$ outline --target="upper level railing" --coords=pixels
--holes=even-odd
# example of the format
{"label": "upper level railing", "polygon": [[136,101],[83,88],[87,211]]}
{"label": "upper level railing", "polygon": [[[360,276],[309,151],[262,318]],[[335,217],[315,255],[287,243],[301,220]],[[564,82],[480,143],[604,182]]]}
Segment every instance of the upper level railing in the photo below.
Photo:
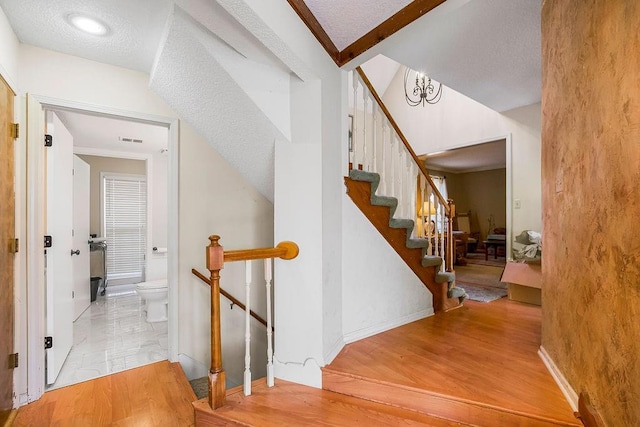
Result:
{"label": "upper level railing", "polygon": [[220,271],[224,266],[224,262],[245,261],[245,314],[245,352],[244,395],[251,394],[250,348],[251,290],[252,274],[250,261],[264,259],[264,271],[266,290],[267,363],[267,386],[274,386],[273,358],[273,335],[271,305],[272,268],[272,258],[278,258],[288,260],[295,258],[300,250],[295,242],[282,242],[273,248],[267,248],[227,251],[219,244],[220,236],[209,236],[210,242],[206,249],[206,262],[210,275],[209,283],[211,287],[211,359],[209,377],[209,404],[212,409],[216,409],[224,405],[226,396],[225,372],[222,365],[222,357],[220,319]]}
{"label": "upper level railing", "polygon": [[446,200],[438,190],[423,163],[417,156],[413,149],[361,68],[357,67],[353,75],[353,86],[352,135],[349,156],[349,169],[356,169],[378,173],[380,177],[380,184],[377,190],[378,195],[395,197],[399,202],[394,217],[413,220],[415,224],[412,237],[424,238],[429,240],[428,254],[442,257],[444,261],[441,268],[448,271],[453,270],[454,252],[454,244],[446,244],[446,236],[452,236],[453,219],[455,215],[455,207],[452,200]]}

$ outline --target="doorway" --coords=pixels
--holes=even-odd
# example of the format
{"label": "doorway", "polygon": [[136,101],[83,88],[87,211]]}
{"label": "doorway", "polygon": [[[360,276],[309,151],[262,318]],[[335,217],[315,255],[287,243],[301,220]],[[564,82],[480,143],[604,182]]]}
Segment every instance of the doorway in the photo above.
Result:
{"label": "doorway", "polygon": [[[107,108],[82,105],[72,102],[27,95],[28,125],[33,130],[28,137],[28,147],[31,182],[32,186],[27,189],[32,196],[34,204],[44,204],[44,190],[43,179],[37,177],[42,169],[38,166],[44,164],[44,150],[38,142],[44,138],[43,127],[34,123],[42,119],[42,111],[47,110],[55,111],[62,116],[68,116],[63,120],[68,120],[70,114],[84,115],[90,120],[117,120],[132,124],[142,124],[154,126],[163,130],[166,144],[156,155],[164,157],[167,191],[164,198],[167,208],[161,216],[166,220],[165,242],[152,243],[151,229],[148,233],[148,252],[152,251],[152,245],[163,245],[164,265],[164,273],[169,287],[169,305],[168,322],[165,328],[167,336],[165,340],[169,359],[175,361],[177,357],[176,349],[177,339],[176,323],[177,319],[177,305],[170,302],[175,300],[176,290],[172,283],[176,283],[177,271],[177,155],[178,121],[174,119],[137,113],[127,113]],[[29,353],[29,373],[28,378],[29,400],[37,400],[45,390],[44,371],[45,353],[36,343],[41,341],[44,334],[44,328],[38,328],[37,317],[43,318],[42,308],[45,304],[46,295],[44,283],[39,284],[33,278],[28,287],[28,293],[34,297],[27,301],[27,318],[36,320],[35,326],[28,331]],[[145,163],[147,176],[152,176],[154,170],[152,158],[155,154],[141,154],[121,149],[117,150],[93,147],[85,145],[74,150],[78,156],[89,156],[119,158],[137,158]],[[43,262],[39,261],[37,250],[30,252],[28,270],[34,272],[31,277],[38,278],[38,271],[44,271]],[[32,236],[38,235],[39,229],[37,214],[32,214],[27,226]],[[123,137],[115,143],[136,143],[125,139],[139,139],[121,135]],[[81,131],[78,140],[88,141]],[[150,190],[150,205],[156,192]],[[39,212],[37,208],[30,212]],[[36,247],[35,239],[32,246]],[[74,125],[68,125],[73,130]]]}

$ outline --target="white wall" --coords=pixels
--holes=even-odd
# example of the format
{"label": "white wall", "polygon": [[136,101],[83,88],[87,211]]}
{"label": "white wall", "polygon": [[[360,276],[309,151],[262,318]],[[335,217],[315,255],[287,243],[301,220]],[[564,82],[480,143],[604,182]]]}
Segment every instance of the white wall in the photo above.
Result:
{"label": "white wall", "polygon": [[343,322],[345,341],[351,342],[433,314],[432,295],[424,285],[351,200],[344,196],[347,200],[344,205],[343,220],[350,227],[345,227],[343,237],[343,249],[348,258],[345,262],[350,267],[344,269],[343,280]]}
{"label": "white wall", "polygon": [[[179,253],[179,280],[177,284],[179,291],[179,325],[180,337],[177,352],[198,364],[209,367],[209,306],[208,289],[191,276],[190,268],[198,267],[203,271],[204,249],[209,234],[220,233],[224,244],[239,248],[262,247],[272,245],[272,205],[260,195],[204,142],[186,123],[181,122],[179,135],[180,181]],[[21,45],[19,51],[20,96],[27,92],[38,95],[127,111],[175,118],[174,112],[148,88],[148,75],[27,45]],[[223,272],[223,287],[230,283],[243,283],[245,273],[231,268]],[[23,354],[27,354],[25,341],[18,350]],[[27,386],[21,383],[16,391],[21,392]],[[21,320],[25,322],[25,312],[20,312]],[[233,331],[242,337],[244,331]],[[205,204],[209,211],[201,209]]]}
{"label": "white wall", "polygon": [[18,74],[18,69],[17,60],[19,44],[18,40],[13,31],[2,9],[0,7],[0,46],[3,46],[0,50],[0,74],[13,90],[17,92]]}
{"label": "white wall", "polygon": [[[441,101],[434,105],[411,107],[404,101],[403,77],[405,68],[401,67],[382,97],[385,104],[418,155],[471,145],[476,143],[498,139],[510,134],[512,142],[512,199],[521,199],[521,209],[512,209],[512,224],[507,226],[511,232],[516,234],[525,229],[541,230],[541,105],[538,103],[502,113],[496,112],[448,87],[444,88]],[[367,63],[362,67],[367,73]]]}
{"label": "white wall", "polygon": [[[151,167],[151,172],[147,171],[148,179],[151,183],[152,188],[151,201],[151,241],[147,244],[152,248],[154,247],[167,249],[168,243],[167,237],[168,225],[168,157],[166,153],[154,153],[149,160]],[[160,252],[151,251],[151,255],[148,258],[146,280],[154,280],[167,277],[167,261],[168,253],[161,250]]]}

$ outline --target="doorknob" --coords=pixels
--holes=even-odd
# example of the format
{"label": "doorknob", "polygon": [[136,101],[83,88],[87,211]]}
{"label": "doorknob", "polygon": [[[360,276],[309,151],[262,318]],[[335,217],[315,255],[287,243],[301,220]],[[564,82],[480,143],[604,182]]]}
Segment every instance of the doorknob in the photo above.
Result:
{"label": "doorknob", "polygon": [[76,255],[80,255],[80,251],[78,248],[77,250],[73,251],[75,250],[71,250],[71,256]]}

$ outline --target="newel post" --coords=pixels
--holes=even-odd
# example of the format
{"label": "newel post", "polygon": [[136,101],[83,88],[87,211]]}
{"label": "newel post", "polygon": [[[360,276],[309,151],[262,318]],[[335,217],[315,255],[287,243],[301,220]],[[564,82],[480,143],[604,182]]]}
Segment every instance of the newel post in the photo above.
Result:
{"label": "newel post", "polygon": [[455,205],[452,199],[447,200],[449,215],[447,226],[447,234],[449,237],[449,243],[447,252],[446,265],[446,271],[453,271],[454,267],[456,246],[455,239],[453,232],[453,220],[456,214],[455,209]]}
{"label": "newel post", "polygon": [[226,392],[225,373],[222,367],[222,359],[220,321],[220,271],[224,265],[224,252],[223,248],[219,243],[220,236],[214,235],[209,237],[210,244],[206,249],[206,259],[207,267],[210,272],[211,296],[211,361],[209,375],[209,404],[212,409],[217,409],[225,404]]}

